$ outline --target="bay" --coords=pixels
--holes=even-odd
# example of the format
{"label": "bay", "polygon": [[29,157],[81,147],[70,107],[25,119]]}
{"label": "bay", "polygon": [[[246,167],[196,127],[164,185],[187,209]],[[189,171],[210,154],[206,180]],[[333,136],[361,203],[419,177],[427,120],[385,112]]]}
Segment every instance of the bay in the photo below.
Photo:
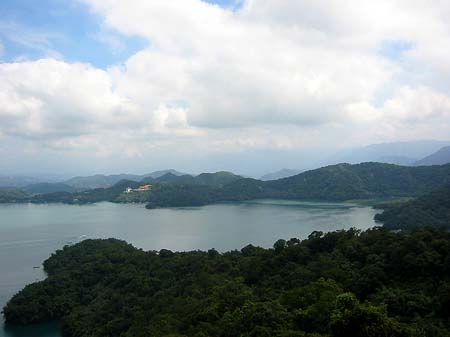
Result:
{"label": "bay", "polygon": [[[108,238],[112,237],[125,240],[137,247],[146,250],[170,249],[174,251],[203,250],[214,248],[220,251],[239,249],[248,244],[271,247],[275,241],[281,238],[288,239],[294,237],[304,239],[314,230],[325,232],[353,227],[365,229],[375,226],[373,218],[377,212],[370,207],[349,203],[328,203],[275,200],[258,200],[250,202],[221,204],[194,208],[176,208],[148,210],[142,205],[103,203],[79,206],[58,204],[40,205],[27,204],[23,205],[0,205],[0,307],[3,307],[8,299],[27,284],[45,278],[45,274],[41,267],[42,263],[51,253],[67,244],[73,244],[88,238]],[[0,321],[0,337],[60,337],[59,325],[54,323],[25,327],[3,327]]]}

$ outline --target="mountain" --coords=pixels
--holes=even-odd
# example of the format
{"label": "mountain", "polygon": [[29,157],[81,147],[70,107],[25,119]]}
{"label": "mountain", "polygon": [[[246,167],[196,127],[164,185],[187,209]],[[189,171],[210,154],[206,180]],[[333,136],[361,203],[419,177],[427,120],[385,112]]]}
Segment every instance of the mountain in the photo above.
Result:
{"label": "mountain", "polygon": [[24,191],[18,189],[12,188],[0,188],[0,203],[18,203],[25,202],[28,196]]}
{"label": "mountain", "polygon": [[341,201],[356,199],[371,199],[384,198],[415,197],[423,195],[446,184],[450,184],[450,164],[438,166],[426,166],[410,167],[379,163],[363,163],[361,164],[338,164],[304,172],[295,176],[271,181],[265,181],[237,176],[230,173],[219,172],[212,174],[204,174],[194,177],[188,175],[176,176],[169,173],[150,182],[153,186],[150,191],[127,194],[123,193],[126,187],[137,188],[142,182],[123,180],[109,188],[99,188],[82,192],[72,193],[62,192],[38,195],[26,200],[37,203],[56,202],[75,203],[82,204],[102,201],[121,202],[148,202],[148,208],[163,207],[194,206],[203,205],[220,202],[241,201],[264,198],[306,200]]}
{"label": "mountain", "polygon": [[25,186],[23,190],[31,194],[45,194],[59,192],[67,192],[72,193],[77,191],[77,189],[73,187],[63,183],[36,183],[38,184],[33,184]]}
{"label": "mountain", "polygon": [[376,215],[375,219],[378,221],[383,222],[385,226],[391,229],[405,229],[409,230],[424,226],[445,227],[450,230],[450,185],[448,185],[431,192],[416,199],[399,205],[385,206],[384,212]]}
{"label": "mountain", "polygon": [[186,174],[173,169],[166,169],[168,170],[163,170],[155,171],[151,173],[143,175],[141,180],[144,178],[148,177],[153,178],[158,178],[163,176],[167,174],[171,174],[177,176],[179,176],[186,175]]}
{"label": "mountain", "polygon": [[195,179],[193,176],[189,175],[176,175],[170,172],[156,178],[146,178],[142,180],[142,182],[155,183],[160,183],[179,184],[193,184],[195,183]]}
{"label": "mountain", "polygon": [[33,177],[21,176],[0,176],[0,187],[17,188],[23,187],[28,185],[37,183],[42,182],[42,179],[37,178]]}
{"label": "mountain", "polygon": [[422,166],[437,165],[441,165],[445,164],[450,163],[450,146],[447,146],[440,149],[436,152],[414,163],[415,166]]}
{"label": "mountain", "polygon": [[281,169],[281,170],[271,173],[266,174],[261,177],[260,180],[264,181],[275,180],[292,176],[296,175],[302,172],[304,170],[296,169]]}
{"label": "mountain", "polygon": [[212,173],[203,173],[195,177],[196,184],[197,183],[202,185],[206,185],[216,187],[221,187],[230,183],[234,182],[243,178],[243,177],[234,174],[230,172],[222,171],[218,172]]}
{"label": "mountain", "polygon": [[397,142],[374,144],[360,148],[358,148],[342,151],[327,159],[326,161],[330,164],[334,164],[338,162],[356,163],[369,162],[380,162],[401,165],[411,165],[416,161],[435,152],[445,146],[450,146],[450,141],[422,140],[418,141]]}
{"label": "mountain", "polygon": [[213,187],[220,187],[243,178],[230,172],[222,171],[219,172],[211,173],[202,173],[196,176],[186,175],[175,175],[172,173],[168,173],[155,179],[147,177],[142,180],[143,183],[167,183],[174,184],[197,185],[205,185]]}
{"label": "mountain", "polygon": [[104,175],[100,174],[92,176],[79,177],[75,177],[68,180],[64,182],[66,184],[74,188],[79,189],[85,189],[106,188],[110,187],[122,180],[129,180],[138,182],[148,177],[156,179],[160,177],[169,173],[176,176],[182,175],[184,174],[172,169],[157,171],[150,173],[142,175],[125,174],[111,175]]}
{"label": "mountain", "polygon": [[427,167],[410,167],[379,163],[363,163],[361,164],[338,164],[304,172],[298,175],[277,180],[264,182],[259,180],[247,179],[242,179],[226,186],[227,196],[238,195],[244,193],[255,198],[317,199],[321,200],[340,201],[354,199],[366,199],[392,197],[417,196],[431,191],[450,181],[450,165]]}

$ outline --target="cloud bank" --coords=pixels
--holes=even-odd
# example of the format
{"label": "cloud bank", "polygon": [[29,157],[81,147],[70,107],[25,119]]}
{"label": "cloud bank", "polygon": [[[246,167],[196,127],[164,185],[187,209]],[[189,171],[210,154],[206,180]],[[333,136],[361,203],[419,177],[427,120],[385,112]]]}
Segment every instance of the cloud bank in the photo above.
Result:
{"label": "cloud bank", "polygon": [[333,147],[382,141],[422,138],[448,138],[450,131],[450,23],[444,13],[450,12],[450,3],[421,1],[351,1],[245,0],[239,9],[231,10],[198,0],[128,0],[82,0],[107,29],[122,35],[147,39],[149,45],[123,62],[103,70],[90,65],[51,58],[0,64],[0,137],[12,139],[18,144],[38,150],[92,152],[105,156],[117,153],[136,158],[160,151],[188,152],[201,151],[234,151],[244,148],[301,148],[315,146]]}

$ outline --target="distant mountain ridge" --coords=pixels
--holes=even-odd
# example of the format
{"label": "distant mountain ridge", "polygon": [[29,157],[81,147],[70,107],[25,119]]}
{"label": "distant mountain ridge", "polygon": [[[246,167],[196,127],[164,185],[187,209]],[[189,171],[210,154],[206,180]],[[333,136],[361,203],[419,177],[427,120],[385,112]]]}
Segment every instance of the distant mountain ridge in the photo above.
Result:
{"label": "distant mountain ridge", "polygon": [[275,180],[284,178],[296,175],[304,171],[300,169],[281,169],[281,170],[271,173],[266,174],[261,177],[260,180],[267,181],[271,180]]}
{"label": "distant mountain ridge", "polygon": [[373,144],[360,148],[352,149],[343,151],[328,159],[329,164],[334,164],[337,162],[344,162],[354,164],[365,162],[379,162],[400,165],[411,165],[417,160],[435,152],[445,146],[450,146],[450,141],[426,140],[420,140],[418,141],[414,141],[396,142]]}
{"label": "distant mountain ridge", "polygon": [[[134,202],[147,203],[148,208],[163,207],[197,206],[220,202],[236,202],[257,199],[271,198],[276,199],[338,201],[402,197],[415,197],[423,195],[446,184],[450,184],[450,165],[410,167],[379,163],[345,164],[346,163],[323,167],[319,169],[307,171],[292,177],[269,181],[264,181],[238,176],[231,173],[221,172],[210,174],[204,174],[194,177],[188,175],[180,176],[169,174],[150,180],[146,179],[142,182],[123,180],[109,188],[100,188],[79,193],[57,193],[40,195],[27,200],[38,203],[54,202],[75,203],[80,204],[104,201],[119,202]],[[127,187],[138,188],[144,181],[153,184],[151,190],[141,193],[123,193]]]}
{"label": "distant mountain ridge", "polygon": [[28,186],[26,185],[35,184],[43,181],[41,179],[33,177],[21,176],[0,176],[0,188],[8,188],[15,187],[13,188]]}
{"label": "distant mountain ridge", "polygon": [[[343,150],[336,153],[319,161],[307,162],[295,169],[285,169],[263,175],[260,179],[264,181],[280,179],[292,176],[309,170],[331,165],[335,165],[341,163],[345,163],[356,164],[368,162],[374,162],[399,165],[404,166],[413,166],[418,160],[435,152],[445,146],[450,146],[450,141],[425,140],[415,141],[396,142],[373,144],[366,146]],[[442,162],[439,164],[444,164],[447,162]]]}
{"label": "distant mountain ridge", "polygon": [[73,193],[78,191],[77,189],[73,187],[63,183],[36,183],[38,184],[33,184],[25,186],[22,190],[28,193],[35,194],[45,194],[59,192],[66,192]]}
{"label": "distant mountain ridge", "polygon": [[450,146],[447,146],[440,149],[436,152],[414,163],[415,166],[420,166],[439,165],[443,165],[449,163],[450,163]]}
{"label": "distant mountain ridge", "polygon": [[176,176],[180,176],[185,174],[172,169],[162,170],[142,175],[124,174],[110,175],[106,175],[100,174],[91,176],[79,177],[75,177],[68,180],[63,183],[74,188],[81,189],[85,189],[106,188],[110,187],[122,180],[141,181],[146,178],[157,178],[169,173]]}
{"label": "distant mountain ridge", "polygon": [[236,175],[230,172],[224,171],[220,171],[213,173],[202,173],[196,176],[186,175],[175,175],[169,172],[164,175],[157,178],[151,178],[147,177],[142,180],[143,183],[161,183],[184,184],[190,184],[205,185],[215,187],[221,187],[225,185],[233,182],[243,178],[242,176]]}

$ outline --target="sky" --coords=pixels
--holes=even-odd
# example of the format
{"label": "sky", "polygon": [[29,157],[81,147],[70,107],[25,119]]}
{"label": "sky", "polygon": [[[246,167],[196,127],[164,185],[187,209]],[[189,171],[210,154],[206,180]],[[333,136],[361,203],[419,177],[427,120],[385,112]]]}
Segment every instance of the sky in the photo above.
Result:
{"label": "sky", "polygon": [[246,174],[255,174],[283,167],[294,167],[317,153],[383,142],[450,138],[450,40],[449,1],[403,0],[347,0],[283,0],[126,0],[3,0],[0,4],[0,174],[50,173],[63,175],[125,172],[142,173],[170,167],[191,172],[231,169]]}

